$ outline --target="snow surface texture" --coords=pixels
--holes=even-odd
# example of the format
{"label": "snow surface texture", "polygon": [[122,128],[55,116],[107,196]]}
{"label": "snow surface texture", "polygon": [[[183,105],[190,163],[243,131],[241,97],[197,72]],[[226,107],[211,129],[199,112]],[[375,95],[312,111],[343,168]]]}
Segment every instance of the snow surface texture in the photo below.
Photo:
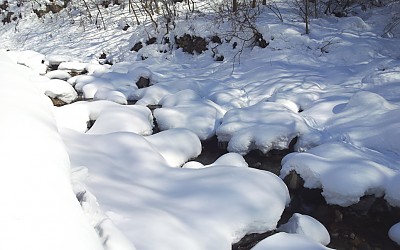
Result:
{"label": "snow surface texture", "polygon": [[1,118],[0,129],[2,156],[0,160],[2,168],[2,174],[0,178],[0,194],[3,200],[1,207],[0,223],[4,229],[1,233],[0,249],[41,249],[45,250],[56,249],[79,249],[83,250],[94,249],[103,249],[94,230],[87,221],[72,190],[70,182],[70,163],[62,141],[58,133],[54,118],[51,111],[52,105],[50,100],[43,95],[41,87],[31,82],[31,77],[37,77],[36,73],[25,67],[15,64],[4,52],[0,52],[0,72],[2,79],[0,86],[0,114]]}
{"label": "snow surface texture", "polygon": [[326,246],[330,243],[330,237],[329,233],[325,227],[320,222],[313,218],[309,216],[296,213],[294,213],[287,223],[279,226],[278,231],[283,232],[295,234],[299,234],[304,235]]}

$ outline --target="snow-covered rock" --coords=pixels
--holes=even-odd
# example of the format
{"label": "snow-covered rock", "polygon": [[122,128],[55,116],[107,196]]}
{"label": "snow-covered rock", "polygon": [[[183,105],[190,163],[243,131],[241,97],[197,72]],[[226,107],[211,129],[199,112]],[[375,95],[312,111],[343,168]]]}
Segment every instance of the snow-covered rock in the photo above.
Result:
{"label": "snow-covered rock", "polygon": [[278,231],[283,232],[303,235],[308,237],[325,246],[330,243],[330,237],[329,233],[325,227],[317,220],[310,216],[297,213],[294,213],[287,223],[282,225],[278,227]]}
{"label": "snow-covered rock", "polygon": [[316,242],[308,237],[298,234],[289,234],[284,232],[280,232],[269,237],[261,241],[255,246],[251,250],[266,250],[270,249],[279,250],[294,250],[292,249],[301,250],[326,250],[330,249],[321,244]]}
{"label": "snow-covered rock", "polygon": [[160,102],[163,107],[155,110],[154,115],[161,130],[165,130],[173,128],[186,128],[191,130],[198,135],[201,140],[207,139],[213,136],[219,124],[224,112],[218,105],[210,101],[204,100],[192,90],[187,89],[164,97]]}
{"label": "snow-covered rock", "polygon": [[329,204],[337,204],[343,206],[348,206],[357,203],[362,196],[372,194],[378,197],[382,196],[386,191],[386,185],[396,174],[396,170],[390,168],[390,162],[385,155],[375,151],[364,148],[359,148],[355,147],[350,144],[341,142],[327,143],[301,153],[292,153],[284,157],[282,161],[282,167],[280,176],[283,178],[293,170],[297,172],[305,181],[304,186],[308,188],[323,188],[322,194]]}
{"label": "snow-covered rock", "polygon": [[282,104],[263,101],[255,105],[239,109],[233,109],[227,112],[223,118],[222,124],[218,128],[216,133],[220,142],[228,142],[228,150],[231,152],[236,152],[241,154],[245,154],[252,150],[257,149],[265,153],[273,149],[284,149],[288,148],[290,143],[296,136],[300,136],[308,130],[305,120],[298,114],[289,109]]}

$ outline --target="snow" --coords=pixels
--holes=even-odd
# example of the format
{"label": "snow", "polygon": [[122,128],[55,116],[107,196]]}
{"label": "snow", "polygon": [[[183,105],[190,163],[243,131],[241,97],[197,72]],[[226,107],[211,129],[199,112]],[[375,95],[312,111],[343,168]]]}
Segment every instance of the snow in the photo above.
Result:
{"label": "snow", "polygon": [[[262,7],[256,26],[270,45],[266,48],[251,47],[250,42],[233,48],[233,43],[241,40],[229,34],[229,22],[214,24],[208,9],[199,15],[181,12],[188,18],[175,20],[175,29],[168,34],[172,44],[161,44],[164,27],[159,26],[158,35],[145,19],[140,26],[133,22],[130,8],[112,4],[108,9],[100,7],[107,27],[101,27],[89,22],[75,1],[69,10],[47,15],[39,20],[31,11],[31,6],[24,5],[23,18],[16,23],[6,24],[0,30],[1,123],[4,175],[1,182],[3,199],[15,201],[4,204],[2,222],[8,229],[0,248],[37,249],[228,249],[245,234],[275,230],[282,213],[289,202],[288,191],[282,180],[293,170],[303,177],[305,188],[319,188],[328,203],[347,207],[357,203],[364,195],[383,197],[390,206],[400,207],[400,87],[400,56],[398,27],[387,32],[386,27],[396,16],[400,7],[398,2],[365,11],[355,7],[348,17],[325,16],[310,21],[310,34],[304,35],[304,23],[298,22],[290,7],[279,2],[285,20],[281,23],[270,10]],[[305,215],[295,214],[287,225],[279,227],[282,231],[263,240],[254,249],[328,249],[329,235],[320,223]],[[188,55],[180,49],[172,50],[174,37],[187,33],[209,38],[217,33],[222,37],[223,44],[212,44],[225,59],[221,62],[214,61],[211,48],[200,55]],[[292,141],[295,151],[283,158],[280,176],[249,168],[242,156],[256,149],[267,155],[271,150],[287,149]],[[227,144],[228,153],[207,166],[194,160],[203,150],[201,141],[215,137],[223,144]],[[158,43],[144,46],[138,53],[130,50],[135,43],[156,36]],[[45,95],[63,100],[69,105],[54,107]],[[135,83],[142,77],[150,80],[150,87],[140,88]],[[398,223],[388,233],[398,243]],[[14,3],[10,3],[11,11],[19,11]],[[210,8],[197,0],[197,7]],[[155,124],[161,131],[153,135]],[[79,94],[86,100],[76,102]],[[121,28],[129,23],[128,32]],[[182,11],[183,3],[176,7]]]}
{"label": "snow", "polygon": [[323,188],[322,194],[329,204],[335,204],[343,206],[348,206],[357,203],[362,196],[372,194],[378,197],[382,196],[386,191],[386,184],[393,178],[398,175],[398,171],[393,170],[387,166],[388,161],[381,153],[368,149],[355,147],[350,144],[342,142],[333,142],[320,145],[303,153],[293,153],[285,156],[282,162],[281,178],[283,178],[293,170],[297,172],[305,181],[304,186],[308,188]]}
{"label": "snow", "polygon": [[190,161],[186,163],[181,167],[186,168],[193,168],[193,169],[209,167],[227,166],[238,167],[244,167],[244,168],[248,167],[248,165],[242,155],[235,153],[226,153],[218,158],[214,163],[208,165],[204,165],[198,162],[194,161]]}
{"label": "snow", "polygon": [[326,247],[321,244],[316,242],[311,239],[302,236],[298,234],[291,234],[280,232],[269,237],[263,240],[256,245],[252,250],[263,250],[267,249],[286,250],[296,249],[301,250],[323,250],[332,249]]}
{"label": "snow", "polygon": [[321,244],[327,246],[330,242],[330,237],[329,233],[325,227],[318,221],[310,216],[297,213],[294,213],[292,217],[290,218],[288,222],[278,227],[278,231],[283,232],[295,234],[299,234],[304,235],[312,239]]}
{"label": "snow", "polygon": [[357,203],[362,196],[372,194],[378,197],[385,195],[386,199],[393,205],[398,206],[399,192],[393,191],[397,186],[396,181],[399,177],[399,142],[396,138],[400,136],[397,128],[400,124],[398,112],[400,111],[398,105],[391,104],[382,97],[374,93],[362,91],[354,94],[347,103],[338,104],[333,107],[333,114],[325,123],[325,127],[321,130],[314,130],[300,138],[300,148],[307,149],[310,145],[315,146],[303,153],[294,153],[285,157],[282,162],[281,178],[285,177],[292,170],[296,171],[305,181],[305,187],[312,188],[322,188],[324,196],[328,203],[346,206]]}
{"label": "snow", "polygon": [[162,99],[160,101],[162,108],[154,110],[154,115],[161,130],[167,130],[173,128],[186,128],[191,130],[198,135],[198,137],[202,140],[208,139],[214,135],[215,135],[215,131],[219,124],[224,112],[218,105],[208,100],[204,100],[192,90],[183,90],[173,94],[167,95]]}
{"label": "snow", "polygon": [[[247,233],[268,231],[275,228],[283,210],[289,201],[289,195],[286,187],[280,178],[270,173],[247,168],[241,168],[233,166],[215,167],[200,169],[171,168],[172,164],[182,164],[201,150],[199,140],[192,132],[173,129],[147,137],[127,132],[117,132],[101,135],[85,134],[64,128],[61,134],[66,144],[72,165],[76,167],[83,166],[87,167],[90,174],[85,182],[96,197],[104,212],[138,249],[174,249],[178,248],[189,249],[227,249]],[[194,148],[195,143],[190,140],[197,140],[198,149]],[[204,213],[208,216],[198,216]]]}
{"label": "snow", "polygon": [[274,149],[283,149],[288,148],[291,141],[296,137],[306,132],[307,128],[306,123],[303,118],[282,104],[271,102],[261,102],[255,105],[239,109],[233,109],[227,112],[223,118],[222,124],[218,127],[217,132],[218,140],[222,142],[228,142],[228,151],[245,154],[252,150],[257,149],[264,153]]}
{"label": "snow", "polygon": [[390,229],[388,233],[390,238],[391,239],[399,245],[400,245],[400,223],[396,223],[398,224],[393,225]]}
{"label": "snow", "polygon": [[0,220],[3,227],[0,245],[0,249],[103,249],[93,228],[86,219],[72,190],[70,179],[70,162],[64,145],[58,133],[54,118],[51,111],[52,105],[49,99],[34,85],[29,83],[29,79],[36,74],[27,68],[15,64],[4,52],[0,52],[0,73],[2,77],[0,100],[0,114],[2,121],[0,125],[2,156],[0,160],[3,173],[0,178],[0,194],[5,202],[2,203]]}

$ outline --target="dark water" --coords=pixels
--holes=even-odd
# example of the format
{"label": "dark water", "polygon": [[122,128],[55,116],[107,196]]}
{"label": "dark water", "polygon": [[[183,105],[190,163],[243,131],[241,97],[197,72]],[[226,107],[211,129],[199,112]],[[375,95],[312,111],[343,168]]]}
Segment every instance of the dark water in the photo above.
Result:
{"label": "dark water", "polygon": [[[388,238],[388,232],[391,226],[400,221],[400,208],[394,208],[389,206],[384,199],[370,196],[365,197],[357,204],[346,208],[334,205],[327,205],[321,193],[321,189],[309,189],[303,188],[300,180],[300,185],[289,189],[291,197],[291,203],[285,210],[278,225],[286,223],[293,213],[299,213],[312,216],[323,224],[327,229],[331,237],[331,243],[327,246],[334,249],[353,250],[391,250],[400,249],[400,247]],[[282,151],[272,151],[267,156],[257,151],[252,151],[244,157],[250,167],[272,172],[278,175],[281,167],[280,163],[283,157],[292,151],[292,146],[290,149]],[[203,142],[203,150],[201,155],[194,160],[205,164],[209,164],[213,162],[220,156],[227,153],[226,149],[218,147],[218,140],[215,137]],[[232,250],[249,250],[260,241],[276,232],[272,231],[261,234],[251,234],[246,236],[237,243],[232,246]],[[284,180],[289,185],[289,179]]]}

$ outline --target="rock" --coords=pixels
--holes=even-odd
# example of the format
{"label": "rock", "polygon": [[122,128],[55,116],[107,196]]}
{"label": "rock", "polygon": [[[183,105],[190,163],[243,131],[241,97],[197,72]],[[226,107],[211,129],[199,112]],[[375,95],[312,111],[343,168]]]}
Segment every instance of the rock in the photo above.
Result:
{"label": "rock", "polygon": [[138,52],[141,48],[142,50],[143,46],[142,42],[137,42],[131,49],[131,51],[135,51]]}
{"label": "rock", "polygon": [[146,45],[156,44],[155,43],[157,42],[157,38],[155,37],[150,38],[147,42],[146,40]]}
{"label": "rock", "polygon": [[138,81],[137,80],[136,84],[138,88],[142,88],[149,87],[150,83],[150,79],[144,77],[140,77]]}
{"label": "rock", "polygon": [[208,43],[204,38],[196,36],[192,36],[188,34],[186,34],[181,37],[177,38],[178,37],[175,38],[177,47],[182,49],[185,52],[192,54],[196,53],[200,54],[205,51],[209,49],[207,47]]}
{"label": "rock", "polygon": [[294,190],[298,189],[303,186],[304,182],[300,175],[295,172],[296,171],[291,171],[284,179],[285,184],[287,185],[290,190]]}

